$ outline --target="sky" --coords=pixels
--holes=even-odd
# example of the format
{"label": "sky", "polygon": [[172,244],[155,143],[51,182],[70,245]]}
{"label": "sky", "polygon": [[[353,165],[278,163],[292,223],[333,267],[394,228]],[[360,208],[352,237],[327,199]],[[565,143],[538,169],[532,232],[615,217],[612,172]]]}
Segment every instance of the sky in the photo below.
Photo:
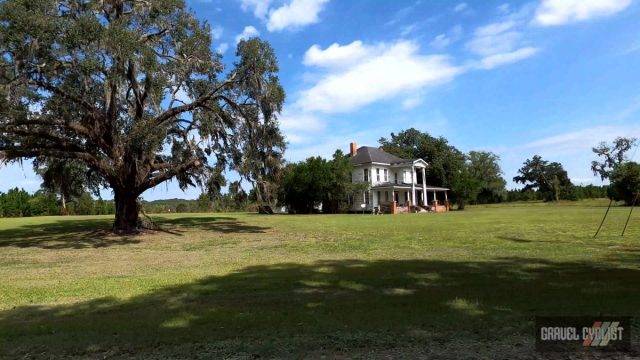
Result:
{"label": "sky", "polygon": [[[501,165],[510,189],[518,186],[511,181],[525,159],[539,153],[545,160],[562,162],[574,184],[601,183],[588,169],[594,156],[590,149],[601,141],[609,141],[618,136],[640,136],[640,0],[453,1],[345,0],[189,0],[188,5],[199,19],[212,25],[213,50],[221,53],[228,68],[233,64],[236,44],[240,39],[256,36],[271,42],[279,61],[281,82],[288,96],[279,122],[288,142],[287,161],[298,161],[316,155],[329,157],[337,148],[347,152],[352,140],[359,145],[378,146],[378,139],[411,127],[448,139],[451,144],[464,151],[477,150],[493,151],[501,157]],[[41,183],[26,160],[22,165],[11,164],[0,169],[0,192],[16,186],[35,192]],[[165,198],[196,198],[201,190],[192,188],[183,193],[173,181],[143,193],[143,198],[150,200]],[[111,198],[106,190],[102,197]]]}

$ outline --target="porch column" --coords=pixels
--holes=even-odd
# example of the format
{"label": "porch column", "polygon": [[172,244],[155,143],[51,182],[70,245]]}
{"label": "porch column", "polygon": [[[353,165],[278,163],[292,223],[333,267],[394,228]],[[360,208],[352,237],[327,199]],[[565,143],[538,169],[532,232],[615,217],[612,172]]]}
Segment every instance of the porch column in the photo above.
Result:
{"label": "porch column", "polygon": [[412,173],[411,175],[412,187],[411,204],[415,206],[416,202],[415,183],[416,182],[415,179],[416,174],[415,173],[415,168],[413,164],[412,165]]}
{"label": "porch column", "polygon": [[426,172],[424,166],[422,169],[422,186],[423,192],[422,190],[423,200],[423,204],[424,206],[428,206],[427,200],[426,189],[426,185],[425,176]]}
{"label": "porch column", "polygon": [[445,202],[448,202],[447,192],[445,189],[444,193],[445,197]]}
{"label": "porch column", "polygon": [[435,189],[433,193],[434,197],[434,201],[437,201],[437,197]]}

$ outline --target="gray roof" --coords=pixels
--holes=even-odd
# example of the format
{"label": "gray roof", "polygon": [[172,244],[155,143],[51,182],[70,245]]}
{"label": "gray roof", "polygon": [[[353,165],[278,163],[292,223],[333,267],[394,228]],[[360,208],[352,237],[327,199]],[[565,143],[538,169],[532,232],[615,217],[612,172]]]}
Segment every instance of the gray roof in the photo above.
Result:
{"label": "gray roof", "polygon": [[351,159],[351,163],[355,165],[359,164],[370,163],[382,163],[389,164],[402,163],[412,161],[410,160],[404,159],[394,155],[390,154],[379,148],[375,147],[361,146],[363,147],[358,148],[356,154]]}

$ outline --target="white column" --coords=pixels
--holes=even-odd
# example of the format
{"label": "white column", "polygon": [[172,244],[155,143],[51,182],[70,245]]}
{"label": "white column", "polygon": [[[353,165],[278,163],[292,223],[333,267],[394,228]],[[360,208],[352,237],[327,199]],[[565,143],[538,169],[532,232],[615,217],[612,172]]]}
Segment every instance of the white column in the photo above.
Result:
{"label": "white column", "polygon": [[412,172],[411,177],[412,185],[412,189],[411,204],[415,206],[416,202],[415,183],[415,168],[412,163],[412,168],[411,166]]}
{"label": "white column", "polygon": [[426,172],[424,166],[422,169],[422,186],[423,192],[422,190],[423,200],[423,205],[425,206],[429,205],[427,204],[426,185],[425,176]]}

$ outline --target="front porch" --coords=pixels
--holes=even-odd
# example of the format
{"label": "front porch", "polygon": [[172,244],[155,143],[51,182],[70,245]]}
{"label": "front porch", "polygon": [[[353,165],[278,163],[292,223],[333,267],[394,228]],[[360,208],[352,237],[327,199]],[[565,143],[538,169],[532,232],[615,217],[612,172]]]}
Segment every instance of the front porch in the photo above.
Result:
{"label": "front porch", "polygon": [[371,199],[366,209],[376,212],[396,214],[398,213],[421,212],[444,212],[449,210],[448,191],[450,189],[440,187],[428,186],[423,187],[419,185],[414,186],[408,185],[397,185],[393,184],[376,186],[371,189]]}

